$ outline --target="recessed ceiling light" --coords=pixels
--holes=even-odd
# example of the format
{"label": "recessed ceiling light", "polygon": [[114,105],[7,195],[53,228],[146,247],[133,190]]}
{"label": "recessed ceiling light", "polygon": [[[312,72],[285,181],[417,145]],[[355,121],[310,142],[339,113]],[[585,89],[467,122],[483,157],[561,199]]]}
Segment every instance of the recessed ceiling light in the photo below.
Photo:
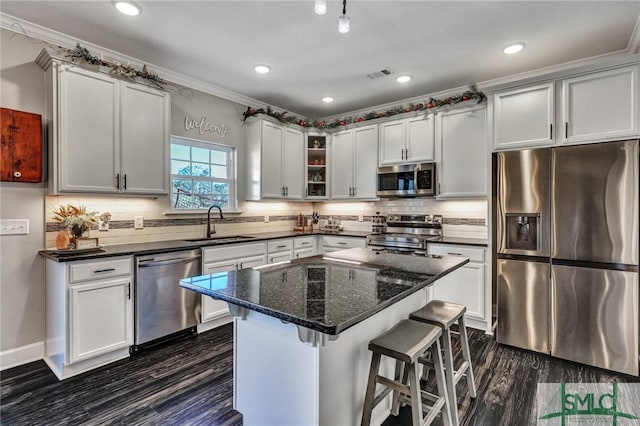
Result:
{"label": "recessed ceiling light", "polygon": [[396,78],[396,81],[399,83],[405,83],[410,81],[411,80],[411,76],[407,75],[401,75]]}
{"label": "recessed ceiling light", "polygon": [[141,12],[141,7],[135,3],[131,1],[123,1],[119,0],[114,2],[114,5],[117,10],[122,13],[129,16],[138,16]]}
{"label": "recessed ceiling light", "polygon": [[334,102],[335,98],[330,96],[326,96],[322,98],[322,102],[327,103],[329,103]]}
{"label": "recessed ceiling light", "polygon": [[255,72],[262,74],[270,73],[271,69],[268,65],[260,64],[254,67]]}
{"label": "recessed ceiling light", "polygon": [[516,42],[518,43],[513,43],[503,48],[503,52],[506,54],[514,54],[520,52],[524,47],[525,43],[523,42]]}

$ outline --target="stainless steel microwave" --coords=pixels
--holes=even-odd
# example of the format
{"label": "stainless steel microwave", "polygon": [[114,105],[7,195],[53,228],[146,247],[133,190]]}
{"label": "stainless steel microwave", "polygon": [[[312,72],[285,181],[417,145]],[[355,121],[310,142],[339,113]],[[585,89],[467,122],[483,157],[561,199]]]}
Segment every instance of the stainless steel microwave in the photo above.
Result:
{"label": "stainless steel microwave", "polygon": [[435,163],[421,163],[417,164],[409,164],[381,167],[378,168],[377,177],[377,195],[380,197],[426,197],[435,196],[436,180],[436,168]]}

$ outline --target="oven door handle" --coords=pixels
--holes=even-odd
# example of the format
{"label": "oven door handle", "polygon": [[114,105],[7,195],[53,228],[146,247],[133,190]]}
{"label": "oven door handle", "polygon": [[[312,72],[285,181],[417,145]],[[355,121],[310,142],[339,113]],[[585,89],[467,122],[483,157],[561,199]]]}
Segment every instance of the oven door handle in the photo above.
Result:
{"label": "oven door handle", "polygon": [[414,168],[414,179],[413,192],[417,194],[419,189],[418,181],[418,177],[419,167],[417,164]]}

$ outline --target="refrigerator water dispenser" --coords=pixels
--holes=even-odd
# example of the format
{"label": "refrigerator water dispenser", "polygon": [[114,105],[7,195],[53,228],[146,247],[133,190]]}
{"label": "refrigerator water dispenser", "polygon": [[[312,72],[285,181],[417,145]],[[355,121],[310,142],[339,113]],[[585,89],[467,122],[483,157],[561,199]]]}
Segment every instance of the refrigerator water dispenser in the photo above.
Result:
{"label": "refrigerator water dispenser", "polygon": [[507,235],[506,248],[508,249],[540,251],[540,214],[524,213],[516,213],[514,214],[506,214],[506,223]]}

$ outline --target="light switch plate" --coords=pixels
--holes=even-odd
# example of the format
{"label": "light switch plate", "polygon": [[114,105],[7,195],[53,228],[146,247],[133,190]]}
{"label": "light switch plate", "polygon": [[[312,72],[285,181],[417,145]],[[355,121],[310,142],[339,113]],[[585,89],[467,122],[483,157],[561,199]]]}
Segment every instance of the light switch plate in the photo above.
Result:
{"label": "light switch plate", "polygon": [[144,221],[143,216],[134,216],[134,229],[143,229],[144,227]]}
{"label": "light switch plate", "polygon": [[0,219],[0,235],[29,235],[29,219]]}
{"label": "light switch plate", "polygon": [[359,214],[358,219],[359,222],[363,222],[364,220],[364,216],[363,214]]}
{"label": "light switch plate", "polygon": [[269,222],[269,217],[270,216],[266,215],[264,217],[264,222],[267,223]]}
{"label": "light switch plate", "polygon": [[104,222],[106,221],[99,220],[98,226],[98,230],[101,231],[108,231],[109,229],[109,222]]}

